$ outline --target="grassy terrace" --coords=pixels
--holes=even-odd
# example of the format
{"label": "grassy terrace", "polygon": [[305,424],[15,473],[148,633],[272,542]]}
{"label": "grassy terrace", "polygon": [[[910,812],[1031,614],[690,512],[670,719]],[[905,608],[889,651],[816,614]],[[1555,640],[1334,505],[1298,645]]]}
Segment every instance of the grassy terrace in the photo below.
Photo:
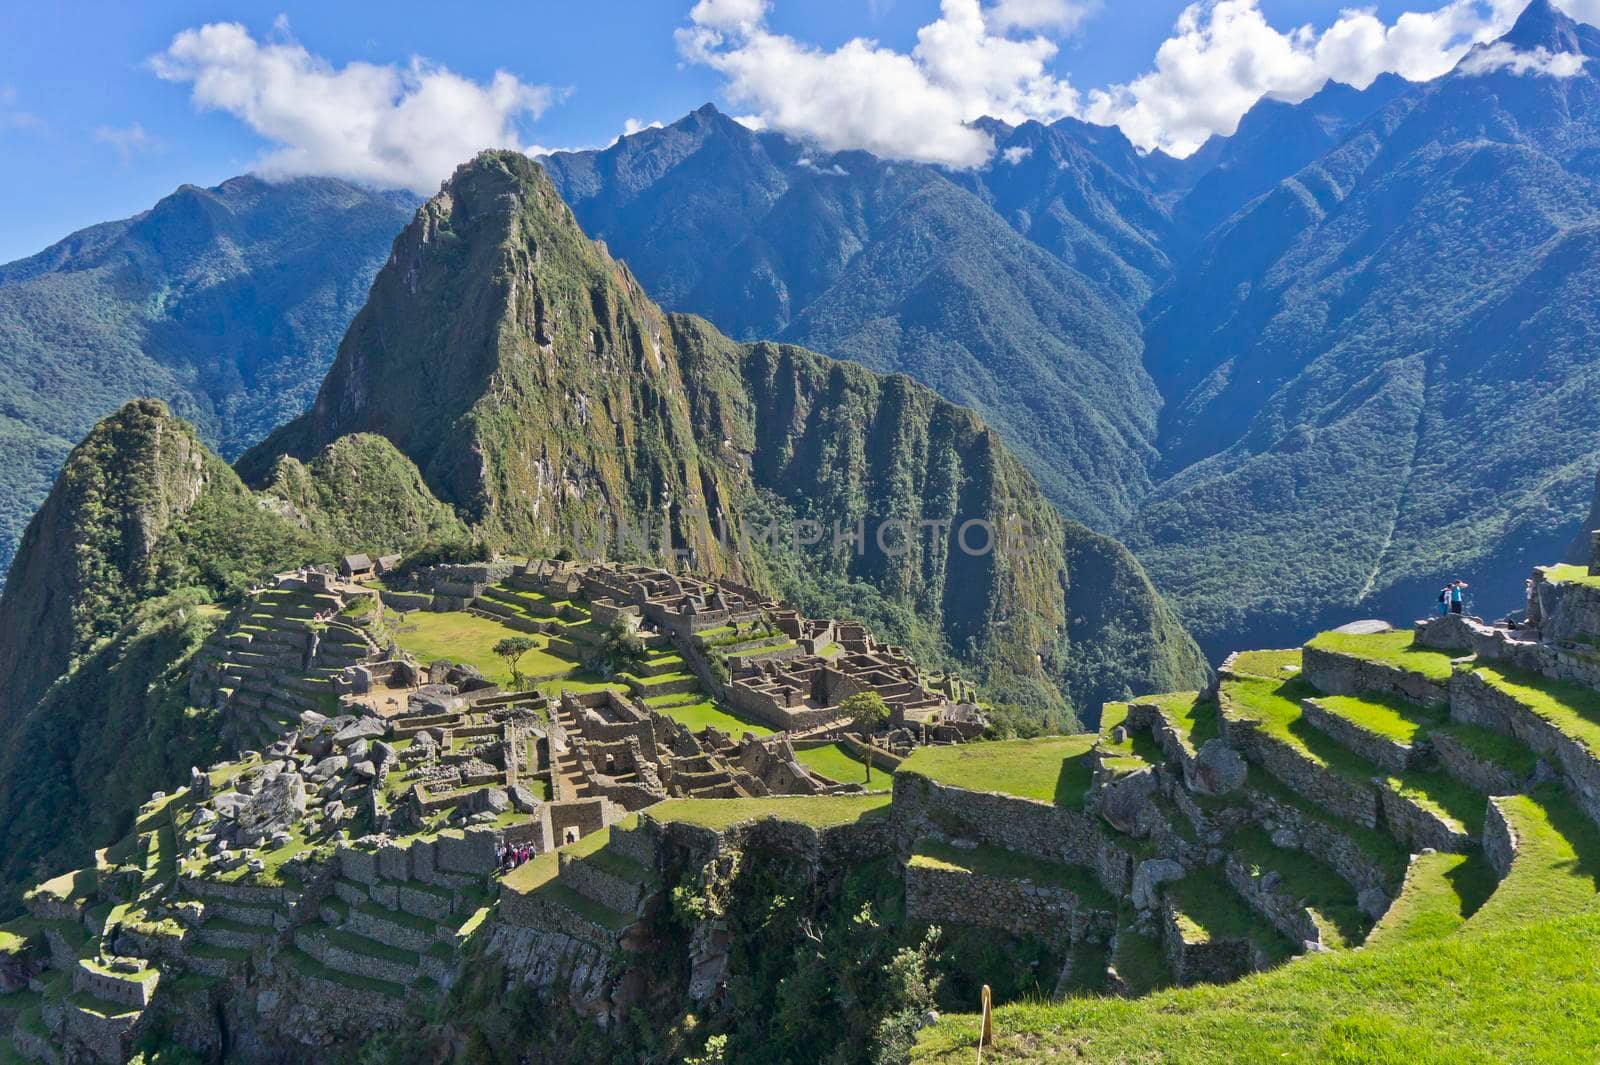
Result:
{"label": "grassy terrace", "polygon": [[974,791],[987,791],[1051,802],[1067,808],[1081,808],[1092,776],[1089,753],[1097,738],[1094,733],[1029,740],[992,741],[918,749],[902,763],[899,771],[920,774],[938,783]]}
{"label": "grassy terrace", "polygon": [[1512,669],[1480,664],[1472,667],[1476,674],[1493,687],[1514,699],[1592,752],[1600,753],[1600,693],[1585,686]]}
{"label": "grassy terrace", "polygon": [[[1166,990],[1138,1000],[1076,999],[1057,1004],[1021,1003],[997,1010],[995,1061],[1040,1062],[1064,1060],[1195,1062],[1472,1062],[1593,1060],[1594,1032],[1600,1020],[1594,961],[1600,951],[1600,833],[1557,787],[1501,800],[1522,844],[1510,874],[1479,906],[1493,879],[1476,858],[1442,854],[1421,857],[1406,890],[1362,950],[1319,954],[1230,985]],[[973,1016],[948,1017],[922,1035],[915,1061],[970,1062],[976,1029]]]}
{"label": "grassy terrace", "polygon": [[[1317,694],[1306,681],[1297,678],[1279,682],[1257,677],[1241,677],[1223,684],[1224,699],[1234,714],[1260,722],[1262,732],[1288,746],[1318,766],[1357,787],[1367,787],[1379,770],[1375,765],[1312,726],[1303,715],[1300,699]],[[1388,778],[1389,786],[1411,800],[1435,812],[1470,834],[1481,832],[1486,798],[1439,770],[1412,770]]]}
{"label": "grassy terrace", "polygon": [[1120,743],[1114,741],[1111,734],[1114,728],[1125,724],[1129,708],[1127,703],[1107,703],[1103,705],[1098,744],[1102,765],[1116,774],[1133,772],[1165,761],[1162,752],[1149,731],[1129,729],[1125,740]]}
{"label": "grassy terrace", "polygon": [[1235,657],[1233,668],[1234,674],[1276,679],[1285,679],[1299,672],[1302,665],[1302,653],[1299,648],[1281,650],[1255,650],[1243,652]]}
{"label": "grassy terrace", "polygon": [[[492,647],[502,639],[528,635],[491,619],[462,611],[443,612],[413,611],[406,615],[404,623],[394,626],[394,637],[399,646],[424,663],[443,659],[477,668],[490,680],[503,685],[510,683],[511,673],[504,660],[493,654]],[[576,662],[536,647],[521,658],[519,665],[524,675],[533,676],[571,671],[578,666]],[[545,637],[533,636],[534,640],[542,645]]]}
{"label": "grassy terrace", "polygon": [[1003,849],[985,845],[969,850],[930,840],[922,840],[914,849],[909,863],[913,866],[988,876],[1000,879],[1025,880],[1042,887],[1055,887],[1074,892],[1084,905],[1096,909],[1115,910],[1119,904],[1104,889],[1091,871],[1084,868],[1043,861]]}
{"label": "grassy terrace", "polygon": [[780,796],[745,799],[670,799],[649,808],[644,815],[658,822],[681,822],[721,831],[742,822],[768,818],[776,818],[820,828],[853,823],[864,818],[886,816],[891,797],[887,791],[856,795],[810,796]]}
{"label": "grassy terrace", "polygon": [[1586,566],[1565,563],[1542,567],[1546,580],[1553,584],[1571,583],[1600,588],[1600,576],[1590,575]]}
{"label": "grassy terrace", "polygon": [[1352,841],[1374,864],[1388,872],[1395,882],[1400,882],[1409,861],[1408,851],[1386,832],[1372,829],[1334,817],[1294,792],[1280,781],[1256,767],[1250,767],[1248,787],[1261,792],[1286,806],[1292,807],[1302,815],[1332,828]]}
{"label": "grassy terrace", "polygon": [[1456,741],[1477,759],[1500,767],[1518,779],[1526,779],[1534,770],[1539,758],[1532,750],[1518,740],[1479,726],[1457,723],[1430,728],[1431,736],[1447,736]]}
{"label": "grassy terrace", "polygon": [[685,696],[676,694],[660,696],[650,696],[643,701],[652,709],[683,724],[693,732],[697,732],[706,727],[713,727],[736,737],[747,731],[759,736],[773,735],[774,729],[745,719],[719,707],[710,699],[698,698],[691,702],[684,702]]}
{"label": "grassy terrace", "polygon": [[1447,721],[1447,710],[1442,707],[1431,709],[1391,696],[1369,694],[1358,696],[1318,696],[1317,701],[1328,710],[1366,731],[1402,744],[1413,744],[1421,734]]}
{"label": "grassy terrace", "polygon": [[1417,856],[1412,864],[1401,892],[1367,938],[1368,947],[1385,947],[1412,941],[1438,938],[1456,931],[1474,914],[1495,889],[1497,882],[1493,870],[1482,851],[1475,851],[1470,855],[1439,852]]}
{"label": "grassy terrace", "polygon": [[1322,633],[1308,642],[1307,647],[1394,666],[1438,682],[1447,681],[1452,670],[1451,661],[1456,653],[1415,645],[1413,630],[1394,630],[1375,634]]}
{"label": "grassy terrace", "polygon": [[1304,904],[1313,914],[1322,932],[1325,945],[1335,948],[1354,946],[1363,940],[1369,923],[1357,907],[1356,891],[1330,867],[1309,854],[1274,847],[1267,833],[1257,825],[1235,833],[1228,841],[1228,849],[1240,863],[1261,873],[1276,872],[1282,877],[1281,890]]}
{"label": "grassy terrace", "polygon": [[1146,697],[1135,700],[1141,703],[1154,703],[1159,706],[1163,717],[1178,733],[1191,750],[1197,750],[1209,740],[1219,736],[1218,704],[1214,699],[1202,700],[1197,692],[1185,692]]}
{"label": "grassy terrace", "polygon": [[1112,963],[1118,974],[1134,996],[1141,996],[1171,984],[1171,972],[1162,945],[1156,937],[1139,933],[1125,920],[1118,928],[1116,950],[1112,958]]}
{"label": "grassy terrace", "polygon": [[[867,779],[866,765],[854,756],[841,742],[824,746],[796,751],[796,757],[805,767],[823,775],[838,783],[865,783]],[[879,772],[879,782],[888,780],[888,774]]]}
{"label": "grassy terrace", "polygon": [[1188,942],[1204,942],[1228,939],[1246,939],[1253,943],[1273,962],[1284,960],[1292,953],[1293,945],[1262,918],[1227,883],[1218,867],[1208,866],[1190,871],[1183,879],[1167,883],[1164,888],[1174,908],[1177,924]]}

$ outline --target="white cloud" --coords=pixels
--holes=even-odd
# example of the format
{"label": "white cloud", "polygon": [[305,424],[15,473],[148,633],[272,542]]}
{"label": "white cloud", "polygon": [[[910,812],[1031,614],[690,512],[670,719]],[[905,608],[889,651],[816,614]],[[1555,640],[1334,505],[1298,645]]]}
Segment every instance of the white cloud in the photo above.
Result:
{"label": "white cloud", "polygon": [[987,17],[988,24],[994,29],[1002,32],[1016,29],[1029,30],[1053,30],[1065,34],[1075,30],[1091,15],[1098,11],[1101,5],[1100,0],[996,0]]}
{"label": "white cloud", "polygon": [[95,129],[93,135],[95,142],[112,145],[119,154],[123,162],[127,162],[135,152],[149,149],[157,146],[157,140],[146,132],[141,123],[135,122],[129,126],[121,128],[103,125]]}
{"label": "white cloud", "polygon": [[[1449,0],[1430,10],[1405,12],[1386,23],[1370,8],[1346,8],[1324,29],[1307,24],[1280,29],[1268,23],[1256,0],[1197,0],[1182,11],[1148,72],[1128,82],[1081,94],[1051,68],[1060,40],[1100,5],[1092,0],[942,0],[939,18],[920,29],[915,47],[902,53],[861,37],[828,51],[771,31],[766,25],[767,0],[700,0],[677,39],[684,57],[722,72],[730,100],[751,110],[745,123],[780,130],[833,151],[859,147],[881,155],[964,167],[982,164],[994,153],[991,141],[967,123],[985,114],[1014,123],[1071,116],[1119,127],[1138,147],[1186,155],[1214,134],[1231,134],[1246,111],[1266,97],[1298,103],[1333,79],[1362,88],[1387,71],[1418,82],[1441,76],[1510,28],[1528,0]],[[1497,63],[1496,69],[1569,76],[1582,66],[1574,57],[1491,53],[1473,63]],[[1558,0],[1558,6],[1579,19],[1600,23],[1600,0]]]}
{"label": "white cloud", "polygon": [[1572,77],[1582,70],[1586,57],[1580,54],[1567,52],[1553,53],[1541,46],[1529,51],[1519,51],[1506,42],[1498,42],[1471,52],[1461,63],[1459,68],[1464,74],[1481,75],[1504,70],[1519,76],[1531,74],[1561,78]]}
{"label": "white cloud", "polygon": [[1006,164],[1016,165],[1032,154],[1033,150],[1032,146],[1017,145],[1004,149],[1001,154]]}
{"label": "white cloud", "polygon": [[[882,156],[967,167],[983,163],[994,151],[990,137],[966,124],[987,114],[1013,123],[1033,118],[1048,121],[1075,112],[1079,100],[1070,85],[1050,74],[1047,65],[1057,52],[1057,43],[1042,35],[1010,37],[992,22],[996,10],[982,8],[978,0],[942,0],[940,18],[920,29],[915,48],[903,54],[861,37],[828,52],[769,30],[762,20],[765,5],[723,0],[704,0],[691,11],[691,25],[678,31],[679,48],[687,59],[716,68],[727,80],[727,95],[736,103],[750,106],[762,126],[808,139],[829,150],[861,148]],[[1061,10],[1077,5],[1030,3],[1024,6]],[[741,7],[738,20],[722,9]]]}
{"label": "white cloud", "polygon": [[42,118],[31,112],[18,107],[18,93],[13,86],[0,86],[0,130],[12,129],[21,130],[29,130],[42,129],[45,124]]}
{"label": "white cloud", "polygon": [[[428,193],[460,163],[481,149],[520,145],[517,124],[524,117],[537,117],[554,98],[549,87],[530,85],[501,70],[486,83],[478,83],[417,57],[404,66],[352,62],[338,69],[288,38],[259,44],[242,25],[218,22],[180,32],[165,51],[151,59],[151,67],[162,80],[192,84],[192,101],[198,109],[224,111],[237,117],[275,146],[260,159],[257,169],[266,176],[328,175]],[[287,23],[281,20],[274,26],[279,35],[287,35]]]}
{"label": "white cloud", "polygon": [[[631,136],[647,129],[658,129],[663,128],[663,123],[658,120],[646,123],[636,118],[630,117],[625,119],[622,133],[619,137]],[[615,139],[612,143],[616,143]]]}
{"label": "white cloud", "polygon": [[1332,79],[1362,88],[1386,71],[1420,82],[1449,72],[1474,45],[1492,40],[1508,30],[1527,0],[1454,0],[1431,12],[1406,12],[1387,26],[1370,11],[1346,10],[1321,33],[1307,24],[1283,32],[1269,25],[1254,0],[1219,0],[1209,4],[1195,3],[1184,10],[1171,37],[1159,48],[1153,70],[1129,83],[1091,93],[1083,115],[1091,121],[1119,125],[1136,145],[1186,155],[1214,133],[1231,134],[1244,113],[1264,96],[1298,103]]}

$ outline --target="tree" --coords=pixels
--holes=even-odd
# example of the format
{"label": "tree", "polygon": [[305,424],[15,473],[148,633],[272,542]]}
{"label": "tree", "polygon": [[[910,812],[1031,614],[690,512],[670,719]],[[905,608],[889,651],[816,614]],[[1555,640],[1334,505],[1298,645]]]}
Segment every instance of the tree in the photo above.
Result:
{"label": "tree", "polygon": [[523,676],[518,665],[522,657],[537,646],[535,641],[527,636],[516,636],[502,639],[496,643],[492,649],[493,653],[505,661],[512,674],[512,688],[522,688]]}
{"label": "tree", "polygon": [[585,664],[586,668],[608,677],[621,673],[636,673],[643,665],[647,657],[644,641],[627,616],[619,616],[610,627],[594,655]]}
{"label": "tree", "polygon": [[[863,691],[849,696],[840,703],[840,711],[850,717],[854,725],[869,743],[872,734],[882,728],[889,720],[890,712],[882,696],[875,691]],[[871,760],[870,755],[865,758],[866,767],[865,774],[867,782],[871,782]]]}

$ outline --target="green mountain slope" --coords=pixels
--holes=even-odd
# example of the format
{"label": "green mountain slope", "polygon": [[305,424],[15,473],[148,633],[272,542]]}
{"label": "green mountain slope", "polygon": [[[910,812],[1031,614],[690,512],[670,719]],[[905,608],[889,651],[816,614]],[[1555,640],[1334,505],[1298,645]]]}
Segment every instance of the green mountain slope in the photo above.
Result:
{"label": "green mountain slope", "polygon": [[410,214],[411,197],[367,191],[333,180],[307,179],[277,185],[242,176],[209,190],[186,185],[139,216],[86,229],[29,258],[0,267],[0,372],[8,383],[8,401],[0,412],[0,440],[11,460],[0,473],[0,571],[8,565],[24,525],[43,499],[71,446],[101,418],[135,395],[161,397],[199,428],[203,438],[230,458],[307,404],[343,330],[361,303],[392,237]]}
{"label": "green mountain slope", "polygon": [[[1600,392],[1592,351],[1599,323],[1591,312],[1600,230],[1600,85],[1589,72],[1565,78],[1460,71],[1400,95],[1342,144],[1224,225],[1151,306],[1145,358],[1167,398],[1159,439],[1167,477],[1124,534],[1211,647],[1231,626],[1247,642],[1302,634],[1350,612],[1407,617],[1426,611],[1442,579],[1468,576],[1484,612],[1513,607],[1533,559],[1560,556],[1586,503],[1600,451],[1587,424]],[[1541,0],[1530,7],[1506,41],[1512,47],[1600,55],[1600,32],[1577,25]]]}
{"label": "green mountain slope", "polygon": [[[1132,558],[1118,547],[1086,554],[1080,572],[1068,568],[1068,546],[1089,540],[1089,531],[1060,520],[1015,458],[975,416],[903,377],[887,378],[786,345],[737,345],[700,319],[662,313],[626,268],[585,237],[544,171],[521,155],[489,152],[461,168],[404,233],[349,332],[312,409],[241,458],[238,469],[251,482],[265,483],[284,454],[301,460],[352,433],[382,434],[416,465],[428,486],[499,550],[608,549],[618,530],[649,528],[652,547],[665,529],[696,568],[763,582],[780,563],[758,550],[773,517],[811,520],[830,534],[802,553],[809,583],[844,587],[860,581],[904,616],[916,617],[928,642],[1038,707],[1095,706],[1102,696],[1204,675],[1205,667]],[[1080,581],[1132,604],[1120,617],[1178,653],[1126,663],[1096,658],[1101,622],[1075,622],[1073,589]],[[968,554],[951,547],[950,531],[972,521],[1032,529],[1035,539],[1027,552]],[[939,523],[943,536],[914,536],[904,551],[892,528],[879,544],[879,526],[897,521]],[[833,523],[870,530],[860,552],[833,545]]]}
{"label": "green mountain slope", "polygon": [[[887,162],[857,151],[819,157],[781,136],[754,133],[707,106],[671,126],[630,136],[603,152],[560,153],[546,160],[553,179],[587,231],[607,244],[669,308],[703,314],[736,339],[772,337],[859,362],[879,372],[905,372],[955,402],[971,406],[998,431],[1064,513],[1102,530],[1114,529],[1147,490],[1156,397],[1139,363],[1136,310],[1166,262],[1158,249],[1163,211],[1135,178],[1124,178],[1066,134],[1035,125],[998,132],[1034,154],[1020,168],[999,160],[981,176],[954,177],[937,168]],[[1022,187],[1047,170],[1052,182],[1039,190]]]}

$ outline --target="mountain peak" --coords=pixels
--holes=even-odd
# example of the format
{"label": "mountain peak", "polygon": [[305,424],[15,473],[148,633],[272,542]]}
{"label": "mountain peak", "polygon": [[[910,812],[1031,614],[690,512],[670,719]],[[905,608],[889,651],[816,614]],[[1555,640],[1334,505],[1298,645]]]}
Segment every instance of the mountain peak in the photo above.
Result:
{"label": "mountain peak", "polygon": [[1551,52],[1579,52],[1583,50],[1578,37],[1579,24],[1554,6],[1551,0],[1531,0],[1511,29],[1498,40],[1524,51],[1543,48]]}

